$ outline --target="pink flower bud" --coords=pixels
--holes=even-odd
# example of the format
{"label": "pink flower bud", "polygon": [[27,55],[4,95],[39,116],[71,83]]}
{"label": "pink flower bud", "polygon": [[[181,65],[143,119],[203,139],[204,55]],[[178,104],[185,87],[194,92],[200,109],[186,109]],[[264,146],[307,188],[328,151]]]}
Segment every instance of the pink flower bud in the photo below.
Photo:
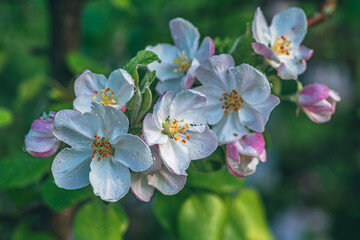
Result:
{"label": "pink flower bud", "polygon": [[248,176],[254,173],[259,162],[266,162],[266,157],[265,142],[262,133],[249,133],[236,142],[234,142],[226,145],[226,161],[229,172],[233,175],[237,177],[243,177]]}
{"label": "pink flower bud", "polygon": [[44,158],[52,156],[58,149],[61,143],[53,134],[54,119],[56,112],[50,112],[48,116],[42,117],[33,121],[31,128],[29,132],[25,137],[25,147],[28,153],[36,157],[40,157]]}
{"label": "pink flower bud", "polygon": [[340,101],[341,99],[338,93],[335,91],[322,84],[314,83],[315,84],[308,85],[300,92],[298,102],[308,117],[313,121],[317,123],[323,123],[327,122],[331,119],[331,115],[335,113],[336,102]]}

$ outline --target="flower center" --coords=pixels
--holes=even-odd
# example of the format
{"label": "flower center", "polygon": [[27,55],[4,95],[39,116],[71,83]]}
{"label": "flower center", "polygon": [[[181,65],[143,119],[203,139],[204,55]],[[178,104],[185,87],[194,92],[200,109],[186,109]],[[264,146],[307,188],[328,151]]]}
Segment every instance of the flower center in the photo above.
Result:
{"label": "flower center", "polygon": [[[110,88],[108,88],[104,90],[100,90],[101,95],[100,96],[100,103],[104,105],[113,105],[117,103],[115,99],[113,98],[114,94],[114,92],[111,92],[110,94]],[[99,92],[98,91],[94,91],[95,96],[94,96],[92,100],[93,100],[97,99],[97,94],[99,94]]]}
{"label": "flower center", "polygon": [[224,109],[224,113],[227,114],[229,110],[230,111],[237,111],[241,109],[241,103],[245,102],[244,101],[242,97],[238,95],[238,93],[234,88],[230,94],[227,93],[223,93],[221,98],[219,99],[223,104],[221,108]]}
{"label": "flower center", "polygon": [[173,72],[183,72],[187,71],[190,67],[190,63],[189,58],[185,55],[184,51],[182,51],[180,56],[175,58],[173,62],[174,64],[179,66],[179,67],[174,69]]}
{"label": "flower center", "polygon": [[[190,140],[190,136],[186,136],[186,132],[189,127],[189,125],[188,123],[184,123],[184,120],[180,120],[175,119],[172,121],[171,121],[168,119],[166,119],[164,123],[162,125],[163,129],[162,133],[168,136],[176,141],[180,140],[180,138],[182,138],[181,142],[186,144],[186,140],[184,139]],[[182,126],[178,125],[181,124]]]}
{"label": "flower center", "polygon": [[92,156],[91,154],[91,159],[94,159],[96,154],[98,154],[98,161],[102,160],[100,159],[106,157],[113,155],[114,149],[113,149],[109,140],[102,138],[96,134],[95,133],[94,139],[95,137],[95,140],[91,146],[92,149],[94,149],[93,152]]}
{"label": "flower center", "polygon": [[289,42],[285,36],[280,36],[282,37],[277,37],[275,38],[275,42],[272,47],[272,48],[277,55],[283,54],[290,55],[289,49],[291,42],[290,40]]}

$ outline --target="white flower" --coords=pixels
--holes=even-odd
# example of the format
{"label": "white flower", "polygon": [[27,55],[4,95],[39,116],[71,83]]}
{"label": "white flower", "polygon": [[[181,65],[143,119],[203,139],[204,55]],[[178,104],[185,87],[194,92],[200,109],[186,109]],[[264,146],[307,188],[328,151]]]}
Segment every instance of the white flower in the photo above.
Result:
{"label": "white flower", "polygon": [[132,191],[139,200],[149,202],[153,194],[155,188],[161,192],[166,195],[172,195],[176,194],[184,187],[186,180],[186,176],[181,175],[177,175],[170,172],[164,164],[160,156],[159,151],[155,146],[150,147],[154,160],[153,165],[147,170],[143,172],[135,173],[131,173],[131,187]]}
{"label": "white flower", "polygon": [[150,71],[156,70],[156,77],[160,80],[156,87],[157,92],[161,94],[167,91],[171,91],[175,94],[184,89],[189,89],[193,84],[195,79],[194,76],[194,72],[201,62],[209,58],[214,54],[215,48],[213,41],[210,37],[205,37],[199,48],[199,43],[200,35],[197,28],[194,27],[190,22],[180,18],[175,18],[169,22],[171,34],[175,44],[175,46],[168,44],[158,44],[155,46],[148,46],[146,49],[156,53],[161,60],[161,63],[155,62],[148,65]]}
{"label": "white flower", "polygon": [[223,144],[233,142],[239,139],[248,132],[245,127],[257,132],[263,132],[265,125],[268,120],[270,113],[280,101],[278,97],[270,94],[270,85],[264,74],[249,65],[245,64],[235,67],[233,58],[229,55],[223,54],[224,55],[213,56],[199,67],[196,72],[196,78],[204,85],[194,89],[206,95],[207,101],[205,109],[206,118],[209,125],[215,125],[211,128],[217,135],[219,144]]}
{"label": "white flower", "polygon": [[95,194],[101,197],[103,200],[111,202],[116,201],[123,197],[128,191],[130,187],[130,173],[129,168],[135,172],[140,172],[146,170],[152,165],[153,161],[149,147],[138,137],[127,133],[128,129],[128,120],[122,112],[114,108],[97,103],[92,103],[92,111],[84,114],[73,110],[63,110],[57,113],[54,123],[54,135],[60,140],[71,146],[71,148],[64,148],[56,157],[52,165],[52,172],[56,183],[59,187],[67,189],[76,189],[84,187],[91,183]]}
{"label": "white flower", "polygon": [[270,60],[270,65],[278,70],[278,76],[283,79],[295,79],[306,70],[306,61],[310,59],[314,51],[302,45],[300,45],[307,33],[307,19],[303,10],[299,8],[290,8],[275,15],[270,26],[268,26],[264,16],[260,8],[257,8],[252,26],[253,35],[257,43],[252,43],[252,46],[255,52]]}
{"label": "white flower", "polygon": [[204,95],[193,90],[184,90],[176,95],[173,100],[172,92],[167,92],[161,96],[155,106],[152,114],[147,114],[143,122],[143,132],[145,140],[150,146],[158,144],[161,157],[169,170],[178,175],[186,175],[185,171],[189,166],[191,160],[201,159],[210,155],[217,148],[217,141],[215,133],[209,129],[203,118],[203,111],[206,103],[206,99]]}
{"label": "white flower", "polygon": [[122,69],[118,69],[111,73],[108,79],[102,74],[95,74],[88,70],[84,71],[81,75],[76,78],[74,85],[75,95],[76,97],[73,103],[74,109],[80,111],[81,113],[90,112],[91,110],[91,102],[98,102],[104,105],[108,105],[116,108],[121,110],[125,105],[129,101],[133,95],[135,86],[134,81],[130,75],[126,71]]}

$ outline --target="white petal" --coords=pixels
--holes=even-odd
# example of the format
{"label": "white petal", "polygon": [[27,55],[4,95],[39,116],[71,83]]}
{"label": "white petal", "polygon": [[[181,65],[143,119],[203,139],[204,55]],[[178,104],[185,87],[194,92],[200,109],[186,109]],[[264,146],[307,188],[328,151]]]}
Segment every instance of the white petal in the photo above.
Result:
{"label": "white petal", "polygon": [[190,162],[189,153],[185,143],[184,145],[182,142],[171,139],[167,143],[159,145],[159,148],[160,154],[163,160],[165,165],[174,173],[178,175],[186,175],[186,170],[189,166]]}
{"label": "white petal", "polygon": [[212,125],[220,121],[222,118],[224,114],[224,109],[221,108],[223,104],[220,100],[222,96],[223,90],[215,86],[211,85],[205,85],[195,88],[194,90],[198,91],[206,95],[207,101],[206,100],[205,113],[205,118],[207,123]]}
{"label": "white petal", "polygon": [[93,188],[95,195],[100,196],[102,200],[110,202],[114,202],[120,199],[125,196],[128,191],[130,187],[131,180],[130,173],[129,169],[122,164],[116,161],[112,161],[112,157],[107,158],[103,158],[99,161],[95,160],[91,161],[90,167],[91,169],[89,177],[90,178],[90,182]]}
{"label": "white petal", "polygon": [[104,128],[103,131],[103,135],[99,135],[100,137],[104,137],[108,139],[113,144],[117,142],[117,138],[122,135],[126,134],[128,131],[129,122],[125,114],[124,115],[121,111],[110,106],[105,106],[99,103],[93,103],[92,109],[92,113],[95,115],[99,115],[102,119],[103,124]]}
{"label": "white petal", "polygon": [[305,36],[307,31],[307,19],[305,14],[303,10],[299,8],[293,7],[294,8],[289,8],[275,15],[270,26],[270,30],[273,40],[277,37],[285,36],[289,40],[290,40],[292,45],[298,46],[301,43]]}
{"label": "white petal", "polygon": [[248,132],[247,131],[246,128],[242,125],[239,119],[238,113],[232,111],[225,114],[224,113],[224,117],[216,124],[212,127],[212,130],[216,133],[219,144],[219,145],[228,143],[233,142],[239,139],[244,135]]}
{"label": "white petal", "polygon": [[162,129],[162,125],[165,120],[170,116],[170,106],[173,96],[172,92],[170,91],[169,91],[160,96],[155,105],[153,111],[153,118],[155,123],[159,129]]}
{"label": "white petal", "polygon": [[172,20],[171,20],[169,24],[172,37],[175,43],[175,44],[180,51],[184,51],[186,56],[187,56],[191,59],[193,59],[195,55],[199,45],[199,41],[200,35],[198,29],[195,27],[188,21],[181,18],[176,18]]}
{"label": "white petal", "polygon": [[252,104],[257,104],[262,102],[268,98],[270,94],[270,85],[265,75],[253,67],[247,64],[240,64],[242,65],[230,69],[230,73],[234,76],[234,82],[236,82],[236,90],[238,90],[241,96],[247,103]]}
{"label": "white petal", "polygon": [[295,65],[293,64],[291,60],[290,61],[282,62],[278,68],[277,70],[278,72],[278,76],[284,80],[288,80],[291,79],[296,80],[297,78],[297,69]]}
{"label": "white petal", "polygon": [[147,170],[153,163],[153,160],[150,149],[145,143],[142,139],[137,136],[129,134],[125,134],[127,135],[122,135],[119,139],[118,143],[112,146],[115,151],[114,155],[113,160],[121,163],[135,172],[139,172]]}
{"label": "white petal", "polygon": [[94,92],[92,95],[80,95],[74,99],[73,103],[73,107],[75,111],[76,110],[82,113],[90,112],[91,110],[91,104],[93,101],[97,101],[97,103],[100,99],[98,98],[94,100],[93,99],[94,95],[95,96]]}
{"label": "white petal", "polygon": [[85,95],[89,95],[94,94],[94,91],[99,91],[106,88],[105,87],[106,77],[104,76],[105,75],[92,73],[91,71],[87,70],[88,71],[84,71],[80,76],[79,75],[75,81],[74,86],[75,96]]}
{"label": "white petal", "polygon": [[151,51],[157,54],[161,61],[161,63],[157,62],[153,62],[148,65],[147,66],[150,71],[156,71],[156,76],[161,80],[159,81],[164,81],[175,78],[179,78],[185,74],[181,72],[174,72],[174,69],[178,68],[178,65],[174,64],[173,62],[176,58],[180,56],[182,54],[178,51],[180,50],[174,46],[167,44],[158,44],[155,46],[149,46],[145,49]]}
{"label": "white petal", "polygon": [[270,95],[265,101],[259,104],[255,105],[250,105],[244,104],[240,110],[239,111],[239,116],[241,123],[249,128],[254,131],[259,132],[263,132],[268,119],[271,112],[280,102],[279,98],[273,95]]}
{"label": "white petal", "polygon": [[147,175],[140,173],[132,173],[131,176],[131,189],[134,194],[136,197],[138,199],[145,202],[149,202],[150,201],[154,191],[154,187],[149,185],[148,182]]}
{"label": "white petal", "polygon": [[188,137],[190,138],[190,140],[186,140],[187,142],[183,144],[188,148],[189,154],[190,159],[193,160],[201,159],[206,157],[210,155],[215,151],[218,145],[216,134],[206,125],[204,131],[200,133],[196,132],[188,131],[186,132]]}
{"label": "white petal", "polygon": [[106,85],[107,88],[111,88],[109,90],[114,92],[114,98],[119,106],[122,107],[131,99],[134,93],[134,89],[135,85],[133,78],[131,77],[129,73],[122,69],[118,69],[118,70],[113,71],[110,75]]}
{"label": "white petal", "polygon": [[78,189],[87,186],[89,183],[89,174],[90,170],[91,154],[91,149],[84,149],[66,148],[59,152],[53,161],[51,169],[54,179],[57,186],[61,188],[70,189]]}
{"label": "white petal", "polygon": [[164,194],[167,195],[173,195],[178,193],[184,186],[186,182],[186,176],[173,174],[164,166],[163,166],[161,170],[158,172],[147,176],[148,182],[148,184],[154,187]]}
{"label": "white petal", "polygon": [[200,65],[195,72],[196,78],[204,85],[213,85],[224,90],[224,92],[231,91],[229,84],[230,80],[231,82],[231,78],[229,75],[228,69],[234,66],[234,61],[231,55],[225,54],[216,55],[205,61]]}
{"label": "white petal", "polygon": [[143,135],[147,144],[150,146],[154,145],[155,144],[163,144],[167,142],[168,140],[168,136],[163,134],[162,133],[162,127],[161,129],[157,127],[153,118],[153,114],[149,113],[145,116],[145,117],[143,121]]}
{"label": "white petal", "polygon": [[195,58],[196,59],[200,62],[202,62],[208,59],[214,55],[215,51],[215,45],[213,41],[210,37],[205,37],[200,46],[200,47],[197,52]]}
{"label": "white petal", "polygon": [[179,120],[185,120],[188,124],[193,123],[199,124],[204,123],[204,117],[203,113],[206,102],[206,97],[202,93],[192,90],[184,90],[176,95],[171,104],[170,109],[170,117]]}
{"label": "white petal", "polygon": [[269,45],[271,41],[270,31],[268,25],[264,16],[259,6],[256,10],[254,18],[252,25],[252,29],[253,35],[256,41],[260,43],[262,43],[266,45]]}
{"label": "white petal", "polygon": [[54,130],[53,132],[56,138],[66,143],[71,146],[81,145],[90,147],[94,139],[94,134],[102,134],[103,127],[101,117],[90,113],[86,113],[82,115],[80,112],[71,110],[60,110],[56,115],[54,121]]}
{"label": "white petal", "polygon": [[157,93],[161,95],[167,91],[172,91],[174,95],[181,91],[185,88],[185,81],[187,77],[186,75],[180,77],[167,80],[168,81],[159,81],[156,86],[156,89]]}

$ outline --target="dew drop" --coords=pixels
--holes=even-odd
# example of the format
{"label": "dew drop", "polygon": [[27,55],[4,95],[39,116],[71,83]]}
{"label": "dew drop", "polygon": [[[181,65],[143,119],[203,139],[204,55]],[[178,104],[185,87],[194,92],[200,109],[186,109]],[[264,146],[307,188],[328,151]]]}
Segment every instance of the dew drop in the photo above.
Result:
{"label": "dew drop", "polygon": [[27,152],[25,145],[22,146],[22,151],[25,152]]}

